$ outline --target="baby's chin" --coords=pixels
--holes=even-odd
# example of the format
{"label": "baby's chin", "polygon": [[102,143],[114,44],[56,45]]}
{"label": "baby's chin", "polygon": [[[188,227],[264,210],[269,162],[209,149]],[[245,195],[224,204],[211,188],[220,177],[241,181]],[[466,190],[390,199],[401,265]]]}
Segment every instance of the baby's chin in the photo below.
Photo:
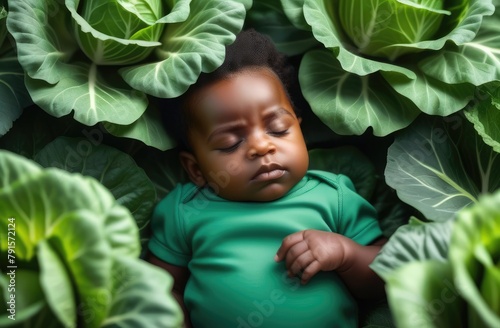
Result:
{"label": "baby's chin", "polygon": [[266,186],[260,190],[236,195],[234,193],[225,195],[223,192],[219,196],[226,199],[231,201],[248,202],[268,202],[277,200],[285,196],[288,192],[294,186],[286,186],[281,184],[275,183]]}

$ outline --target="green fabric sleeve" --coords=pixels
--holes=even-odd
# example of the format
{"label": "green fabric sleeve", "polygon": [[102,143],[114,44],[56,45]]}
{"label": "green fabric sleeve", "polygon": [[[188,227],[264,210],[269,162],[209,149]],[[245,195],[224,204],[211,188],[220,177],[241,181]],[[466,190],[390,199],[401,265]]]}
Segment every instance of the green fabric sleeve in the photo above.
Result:
{"label": "green fabric sleeve", "polygon": [[339,209],[337,227],[339,227],[339,233],[353,240],[362,245],[368,245],[377,239],[383,236],[377,220],[377,214],[375,209],[370,203],[357,193],[351,180],[346,175],[337,175],[337,181],[338,185]]}
{"label": "green fabric sleeve", "polygon": [[152,235],[148,245],[151,252],[162,261],[179,266],[187,266],[191,258],[191,251],[186,241],[185,232],[184,221],[180,214],[179,208],[182,208],[183,189],[183,185],[179,185],[174,189],[156,206],[151,219]]}

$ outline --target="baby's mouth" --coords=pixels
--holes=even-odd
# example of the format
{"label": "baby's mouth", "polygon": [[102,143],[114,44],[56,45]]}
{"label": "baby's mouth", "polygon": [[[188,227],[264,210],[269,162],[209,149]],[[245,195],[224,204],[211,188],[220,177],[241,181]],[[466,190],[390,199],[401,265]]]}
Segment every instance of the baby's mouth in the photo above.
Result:
{"label": "baby's mouth", "polygon": [[257,181],[259,182],[275,180],[281,178],[286,172],[286,170],[278,164],[274,163],[270,163],[272,164],[266,164],[261,166],[254,176],[252,177],[251,181]]}

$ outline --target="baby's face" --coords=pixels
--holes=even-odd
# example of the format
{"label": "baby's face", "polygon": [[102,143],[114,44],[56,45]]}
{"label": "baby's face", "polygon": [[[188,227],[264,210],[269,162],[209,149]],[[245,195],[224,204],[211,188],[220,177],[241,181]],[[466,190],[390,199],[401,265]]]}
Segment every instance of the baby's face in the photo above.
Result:
{"label": "baby's face", "polygon": [[197,172],[190,176],[197,185],[209,184],[220,197],[236,201],[270,201],[282,197],[305,175],[308,165],[308,154],[300,126],[300,121],[297,117],[279,79],[272,71],[265,68],[252,68],[236,73],[228,78],[211,84],[195,92],[190,98],[187,104],[191,122],[188,135]]}

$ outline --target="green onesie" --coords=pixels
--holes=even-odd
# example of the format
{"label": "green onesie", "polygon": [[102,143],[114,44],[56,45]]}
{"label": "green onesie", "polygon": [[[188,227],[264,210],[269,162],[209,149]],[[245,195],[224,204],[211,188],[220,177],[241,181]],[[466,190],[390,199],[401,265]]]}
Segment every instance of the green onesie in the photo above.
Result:
{"label": "green onesie", "polygon": [[382,236],[373,206],[355,192],[351,181],[345,176],[319,171],[308,171],[305,177],[282,198],[269,202],[233,202],[222,199],[207,188],[198,188],[192,184],[179,185],[160,202],[155,211],[152,221],[153,236],[149,243],[150,250],[156,257],[170,264],[188,267],[191,274],[185,290],[184,300],[195,328],[258,327],[262,328],[299,327],[329,328],[340,327],[357,327],[357,307],[354,300],[338,276],[333,272],[320,272],[305,285],[301,285],[299,279],[287,277],[284,261],[276,264],[274,257],[284,237],[297,231],[312,229],[335,232],[346,236],[365,246]]}

